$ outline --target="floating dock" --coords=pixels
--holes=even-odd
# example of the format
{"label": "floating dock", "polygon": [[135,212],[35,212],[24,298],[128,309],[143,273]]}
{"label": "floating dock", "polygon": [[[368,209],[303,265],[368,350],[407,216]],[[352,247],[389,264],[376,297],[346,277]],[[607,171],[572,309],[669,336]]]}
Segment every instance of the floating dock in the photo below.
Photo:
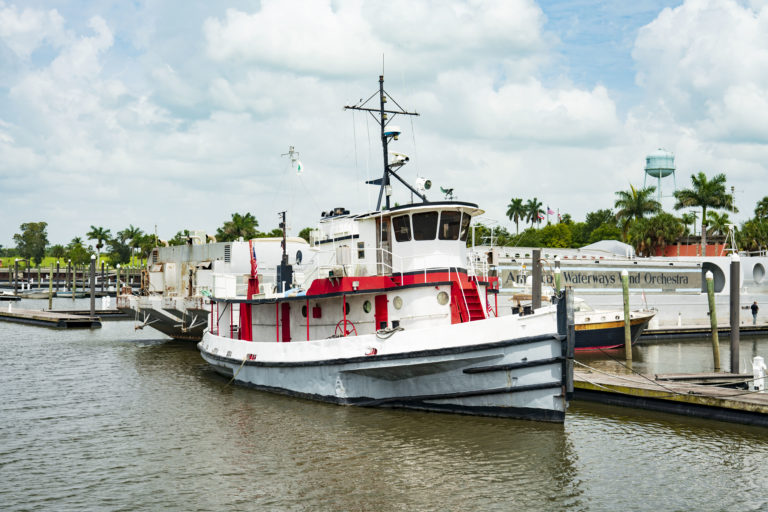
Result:
{"label": "floating dock", "polygon": [[[104,309],[95,311],[96,316],[102,320],[100,321],[109,321],[132,320],[132,316],[118,309],[113,309],[105,310]],[[67,315],[84,316],[90,316],[90,310],[54,310],[53,312]]]}
{"label": "floating dock", "polygon": [[[634,374],[616,374],[588,368],[581,368],[574,372],[574,399],[697,417],[760,426],[768,426],[768,392],[759,392],[724,386],[750,381],[753,375],[724,373],[712,374],[642,375]],[[703,382],[716,383],[708,386]]]}
{"label": "floating dock", "polygon": [[74,328],[101,328],[101,321],[99,317],[94,317],[51,311],[19,309],[13,307],[13,311],[6,311],[0,310],[0,320],[6,321],[61,329]]}
{"label": "floating dock", "polygon": [[[690,326],[671,327],[667,327],[651,329],[646,329],[641,333],[637,343],[641,343],[647,341],[688,338],[699,338],[711,336],[712,330],[710,326],[704,326],[688,325]],[[761,324],[757,325],[741,325],[739,328],[740,336],[749,336],[764,335],[768,334],[768,324]],[[718,327],[718,337],[730,337],[730,326],[724,325]]]}

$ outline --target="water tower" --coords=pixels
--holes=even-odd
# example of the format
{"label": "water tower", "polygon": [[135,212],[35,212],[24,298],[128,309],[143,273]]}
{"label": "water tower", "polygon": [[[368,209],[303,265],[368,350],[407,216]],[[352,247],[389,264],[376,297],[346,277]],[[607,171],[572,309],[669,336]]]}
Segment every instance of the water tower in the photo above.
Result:
{"label": "water tower", "polygon": [[660,147],[646,157],[644,188],[647,177],[650,176],[657,179],[658,200],[661,202],[662,194],[661,179],[671,175],[673,179],[674,189],[676,188],[674,154]]}

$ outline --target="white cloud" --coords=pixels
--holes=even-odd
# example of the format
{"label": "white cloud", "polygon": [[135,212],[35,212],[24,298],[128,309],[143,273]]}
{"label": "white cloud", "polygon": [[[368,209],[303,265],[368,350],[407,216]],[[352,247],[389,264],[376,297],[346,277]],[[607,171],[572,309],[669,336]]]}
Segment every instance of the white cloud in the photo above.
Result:
{"label": "white cloud", "polygon": [[[757,10],[731,0],[699,0],[688,1],[673,9],[666,9],[651,23],[640,30],[633,53],[639,67],[638,80],[651,97],[658,98],[676,121],[697,128],[700,136],[715,140],[721,138],[768,141],[768,130],[760,126],[765,118],[765,98],[768,94],[768,9],[763,5]],[[748,103],[758,100],[750,108]]]}
{"label": "white cloud", "polygon": [[[129,223],[149,229],[158,222],[161,237],[185,228],[216,229],[233,211],[253,211],[265,230],[276,226],[275,212],[288,208],[296,231],[315,222],[319,212],[340,204],[356,211],[375,207],[376,189],[362,182],[380,174],[381,156],[376,127],[366,114],[344,112],[341,107],[376,92],[384,54],[387,91],[406,109],[419,111],[421,118],[397,118],[404,134],[393,149],[413,157],[401,172],[408,179],[424,174],[437,185],[453,187],[461,199],[476,202],[509,227],[504,215],[510,197],[537,198],[581,220],[586,212],[613,206],[614,191],[642,183],[644,154],[662,145],[677,153],[679,186],[696,170],[727,170],[739,192],[758,194],[748,180],[765,175],[768,99],[766,20],[764,4],[750,9],[745,3],[693,1],[664,11],[638,34],[633,54],[646,100],[620,112],[614,99],[623,93],[602,85],[599,76],[584,84],[551,72],[549,65],[558,60],[556,34],[549,34],[543,12],[532,0],[358,1],[264,1],[256,7],[147,5],[110,8],[81,26],[70,14],[0,5],[0,39],[16,57],[0,97],[0,204],[13,205],[0,240],[7,245],[16,225],[31,220],[49,220],[51,240],[69,240],[97,222],[116,231]],[[282,155],[291,144],[299,150],[307,172],[299,180]],[[75,197],[86,210],[98,212],[98,221],[69,206]],[[397,190],[395,201],[408,201],[408,193]],[[178,13],[172,30],[167,25],[170,13]],[[120,12],[137,19],[117,19]]]}
{"label": "white cloud", "polygon": [[13,50],[18,57],[26,59],[46,41],[55,46],[62,44],[66,36],[63,27],[65,22],[56,9],[45,11],[26,8],[22,10],[13,5],[7,7],[0,3],[0,40]]}

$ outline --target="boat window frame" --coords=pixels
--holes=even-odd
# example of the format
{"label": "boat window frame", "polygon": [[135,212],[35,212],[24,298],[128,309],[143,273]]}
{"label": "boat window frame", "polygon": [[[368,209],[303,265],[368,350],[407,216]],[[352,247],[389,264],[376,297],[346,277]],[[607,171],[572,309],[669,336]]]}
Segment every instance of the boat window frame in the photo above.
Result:
{"label": "boat window frame", "polygon": [[[418,212],[411,215],[412,228],[413,236],[413,240],[418,241],[433,241],[437,238],[438,232],[439,217],[440,217],[438,210],[429,210],[431,211]],[[434,216],[433,221],[422,222],[422,219],[425,219],[430,216]],[[419,224],[417,228],[417,216]]]}
{"label": "boat window frame", "polygon": [[[455,210],[441,210],[438,225],[438,239],[442,241],[458,241],[460,236],[462,217],[462,212]],[[458,220],[455,222],[455,226],[453,230],[451,230],[451,224],[444,222],[444,216],[457,216]],[[447,232],[451,236],[442,236]]]}
{"label": "boat window frame", "polygon": [[[412,241],[413,237],[413,230],[411,224],[411,219],[409,214],[402,214],[404,215],[392,216],[392,227],[395,239],[395,241],[399,243]],[[400,219],[406,219],[406,225],[396,225]],[[400,232],[401,228],[406,228],[408,232],[401,234]]]}
{"label": "boat window frame", "polygon": [[[467,242],[469,232],[471,224],[472,216],[466,213],[467,212],[462,212],[462,216],[461,220],[459,240],[463,242]],[[467,219],[465,224],[464,219]]]}

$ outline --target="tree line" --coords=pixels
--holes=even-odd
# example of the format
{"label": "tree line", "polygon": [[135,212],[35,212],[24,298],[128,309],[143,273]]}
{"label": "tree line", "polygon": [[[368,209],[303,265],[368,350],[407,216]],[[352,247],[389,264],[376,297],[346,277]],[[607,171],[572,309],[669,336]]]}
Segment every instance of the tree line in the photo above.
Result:
{"label": "tree line", "polygon": [[[520,198],[512,198],[507,209],[507,218],[515,223],[516,231],[514,235],[503,227],[491,227],[480,224],[475,227],[477,237],[485,241],[493,237],[495,245],[538,247],[580,247],[602,240],[618,240],[631,244],[640,256],[649,256],[687,237],[699,237],[703,253],[709,237],[725,238],[733,222],[728,214],[738,213],[733,195],[727,192],[725,174],[719,173],[709,179],[703,171],[691,175],[691,186],[674,192],[674,211],[693,209],[676,216],[663,210],[660,202],[654,196],[657,187],[634,188],[616,192],[613,209],[601,209],[588,213],[584,222],[574,222],[568,213],[558,217],[556,223],[537,228],[544,218],[541,202],[536,198],[526,201]],[[758,251],[768,249],[768,195],[757,203],[753,217],[744,222],[735,231],[735,242],[739,250]],[[530,222],[532,226],[520,233],[519,221]]]}
{"label": "tree line", "polygon": [[[144,232],[141,228],[131,225],[113,234],[110,229],[91,225],[89,231],[82,237],[75,237],[66,245],[61,244],[49,245],[46,222],[29,222],[20,225],[20,233],[14,234],[15,248],[0,248],[0,257],[13,257],[31,261],[36,266],[40,265],[45,257],[50,257],[63,261],[69,261],[78,265],[88,263],[94,254],[100,262],[104,253],[107,262],[113,266],[138,261],[141,265],[153,248],[159,245],[183,245],[193,242],[193,234],[188,230],[180,230],[170,239],[166,241],[158,239],[154,234]],[[250,213],[235,213],[216,230],[215,240],[219,242],[234,241],[240,239],[247,240],[251,238],[276,237],[282,236],[282,229],[276,228],[268,232],[261,232],[257,229],[259,225],[257,219]],[[308,241],[310,228],[305,228],[298,234]],[[85,245],[84,240],[94,241],[92,245]]]}

